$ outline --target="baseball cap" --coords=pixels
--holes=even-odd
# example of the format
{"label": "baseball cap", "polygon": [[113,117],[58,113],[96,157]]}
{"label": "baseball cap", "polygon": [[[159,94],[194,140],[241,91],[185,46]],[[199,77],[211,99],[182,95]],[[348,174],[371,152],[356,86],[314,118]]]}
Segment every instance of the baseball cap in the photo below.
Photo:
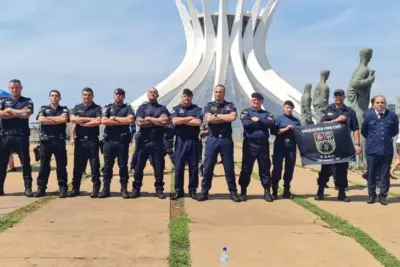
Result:
{"label": "baseball cap", "polygon": [[125,95],[125,91],[121,88],[118,88],[114,90],[115,95],[116,94]]}
{"label": "baseball cap", "polygon": [[256,98],[260,100],[264,100],[264,98],[262,94],[256,92],[251,95],[252,98]]}
{"label": "baseball cap", "polygon": [[193,96],[193,93],[190,89],[186,88],[182,91],[183,96],[185,94],[189,96]]}

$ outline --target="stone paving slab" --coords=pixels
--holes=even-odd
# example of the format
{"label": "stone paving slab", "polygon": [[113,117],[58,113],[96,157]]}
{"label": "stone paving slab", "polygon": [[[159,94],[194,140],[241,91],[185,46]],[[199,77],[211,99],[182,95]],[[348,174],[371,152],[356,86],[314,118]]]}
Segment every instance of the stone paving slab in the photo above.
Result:
{"label": "stone paving slab", "polygon": [[[154,191],[154,178],[149,176],[145,177],[143,186],[144,198],[123,200],[119,195],[119,179],[115,176],[112,182],[113,197],[106,199],[92,199],[86,194],[80,197],[54,200],[30,215],[14,227],[0,234],[0,263],[7,262],[7,266],[161,266],[168,266],[169,246],[169,234],[168,230],[170,199],[160,200],[152,196]],[[90,192],[93,184],[87,179],[82,185],[82,191]],[[166,189],[170,187],[170,175],[165,175]],[[146,172],[150,172],[151,168],[146,168]]]}
{"label": "stone paving slab", "polygon": [[378,203],[372,205],[366,204],[368,193],[367,188],[351,186],[347,194],[353,202],[346,203],[336,201],[337,193],[334,189],[332,178],[330,182],[330,188],[325,190],[325,201],[315,201],[313,197],[316,192],[317,188],[315,177],[315,173],[301,168],[296,168],[295,173],[295,178],[293,182],[293,193],[305,196],[311,202],[317,205],[323,209],[333,214],[337,215],[346,220],[351,224],[360,228],[374,239],[381,245],[387,249],[395,256],[400,258],[400,229],[399,225],[400,219],[400,199],[389,197],[389,206],[383,206]]}
{"label": "stone paving slab", "polygon": [[[263,200],[263,190],[259,181],[253,179],[249,187],[249,201],[242,203],[235,203],[227,199],[227,186],[224,177],[219,175],[223,173],[222,165],[217,165],[216,173],[218,177],[214,178],[209,202],[200,203],[189,199],[185,200],[185,209],[191,221],[190,227],[191,254],[193,267],[218,266],[222,247],[228,246],[229,266],[250,266],[254,267],[263,266],[302,266],[306,267],[315,266],[382,266],[370,254],[352,239],[338,234],[331,230],[316,216],[289,200],[277,201],[273,203],[268,203]],[[241,153],[235,152],[236,161],[241,161]],[[235,172],[239,174],[237,167]]]}

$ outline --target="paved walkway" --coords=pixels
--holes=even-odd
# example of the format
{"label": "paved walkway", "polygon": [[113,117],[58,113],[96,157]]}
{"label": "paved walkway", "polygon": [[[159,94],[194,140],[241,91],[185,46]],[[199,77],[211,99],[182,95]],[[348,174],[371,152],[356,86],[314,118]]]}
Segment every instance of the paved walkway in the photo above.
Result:
{"label": "paved walkway", "polygon": [[[214,178],[210,200],[203,203],[197,202],[189,199],[185,201],[185,208],[191,221],[190,226],[191,254],[193,267],[218,266],[220,254],[223,246],[228,246],[229,258],[229,266],[248,266],[257,267],[272,266],[276,267],[283,266],[371,266],[382,266],[368,252],[352,239],[339,235],[330,229],[321,221],[316,216],[289,200],[284,200],[268,203],[263,200],[263,191],[259,181],[253,179],[248,189],[251,199],[245,203],[234,203],[227,199],[227,187],[223,173],[223,165],[217,165],[216,173],[218,177]],[[241,153],[237,148],[235,155],[237,161],[241,162]],[[239,169],[236,167],[236,174],[239,175]]]}
{"label": "paved walkway", "polygon": [[[161,200],[154,197],[154,178],[148,174],[144,179],[143,192],[143,198],[123,200],[116,192],[113,197],[108,199],[90,199],[88,195],[93,187],[89,179],[83,183],[82,190],[87,192],[86,196],[69,199],[57,199],[50,202],[37,211],[31,214],[13,228],[7,230],[0,234],[0,265],[10,267],[19,266],[75,266],[89,266],[93,267],[122,266],[164,267],[168,266],[169,244],[168,228],[170,203],[169,199]],[[112,192],[120,191],[118,176],[114,176],[112,184]],[[170,182],[170,175],[166,173],[166,192],[169,192]],[[147,168],[144,173],[151,174],[152,170]]]}

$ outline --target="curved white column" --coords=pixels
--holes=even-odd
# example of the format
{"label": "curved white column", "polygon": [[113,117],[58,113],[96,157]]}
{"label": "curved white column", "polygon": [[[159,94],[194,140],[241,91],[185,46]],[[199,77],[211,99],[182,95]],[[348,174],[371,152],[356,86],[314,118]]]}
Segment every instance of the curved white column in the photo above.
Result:
{"label": "curved white column", "polygon": [[251,99],[251,95],[255,92],[253,86],[249,80],[244,68],[243,61],[243,53],[242,42],[247,42],[246,38],[242,39],[243,25],[243,12],[244,0],[238,0],[238,4],[236,9],[235,20],[232,29],[232,43],[230,53],[232,64],[233,69],[236,75],[236,77],[241,87],[242,87],[249,99]]}
{"label": "curved white column", "polygon": [[[229,57],[230,42],[229,37],[227,17],[227,0],[220,0],[219,5],[219,17],[217,38],[216,49],[216,69],[215,73],[214,86],[221,84],[225,84],[227,72]],[[214,100],[214,94],[212,94],[211,100]]]}
{"label": "curved white column", "polygon": [[[198,88],[202,86],[206,76],[210,69],[213,62],[214,57],[215,53],[216,37],[214,29],[210,11],[208,5],[208,0],[202,0],[203,9],[204,13],[203,15],[204,19],[204,35],[200,45],[202,50],[202,59],[200,63],[195,71],[190,78],[183,84],[182,88],[188,88],[195,92]],[[202,30],[198,18],[198,12],[191,1],[188,2],[190,12],[192,17],[192,21],[197,20],[198,23],[194,24],[193,25],[194,30],[202,34]],[[179,103],[182,95],[178,93],[172,101],[168,104],[167,108],[170,110]]]}
{"label": "curved white column", "polygon": [[[198,36],[194,30],[191,21],[192,19],[181,0],[176,0],[176,4],[183,23],[187,44],[186,53],[182,62],[174,72],[168,77],[166,79],[155,86],[159,92],[159,99],[166,95],[172,91],[177,89],[181,85],[190,77],[197,67],[202,57],[201,50],[198,45]],[[147,96],[148,95],[144,94],[133,102],[132,105],[135,109],[145,101],[147,101]]]}

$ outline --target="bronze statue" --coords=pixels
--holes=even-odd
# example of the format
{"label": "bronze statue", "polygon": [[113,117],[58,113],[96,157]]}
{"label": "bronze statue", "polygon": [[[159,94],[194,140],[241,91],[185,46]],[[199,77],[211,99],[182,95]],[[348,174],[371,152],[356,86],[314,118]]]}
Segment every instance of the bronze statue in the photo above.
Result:
{"label": "bronze statue", "polygon": [[[372,57],[374,51],[370,48],[364,48],[360,50],[360,62],[358,66],[354,72],[347,90],[347,98],[349,106],[355,110],[357,117],[359,125],[362,125],[364,112],[369,108],[370,101],[371,87],[375,80],[375,71],[368,68],[368,64]],[[361,135],[361,147],[364,151],[358,156],[359,164],[366,165],[365,144],[365,140]]]}
{"label": "bronze statue", "polygon": [[321,74],[321,78],[320,81],[315,89],[313,99],[313,105],[315,113],[315,118],[317,123],[319,123],[322,117],[325,110],[329,104],[329,97],[330,91],[329,87],[326,83],[328,79],[330,74],[330,70],[322,70],[320,76]]}
{"label": "bronze statue", "polygon": [[301,124],[303,125],[307,125],[314,124],[312,117],[311,106],[312,99],[311,98],[311,93],[312,85],[310,84],[306,84],[304,90],[301,100]]}

